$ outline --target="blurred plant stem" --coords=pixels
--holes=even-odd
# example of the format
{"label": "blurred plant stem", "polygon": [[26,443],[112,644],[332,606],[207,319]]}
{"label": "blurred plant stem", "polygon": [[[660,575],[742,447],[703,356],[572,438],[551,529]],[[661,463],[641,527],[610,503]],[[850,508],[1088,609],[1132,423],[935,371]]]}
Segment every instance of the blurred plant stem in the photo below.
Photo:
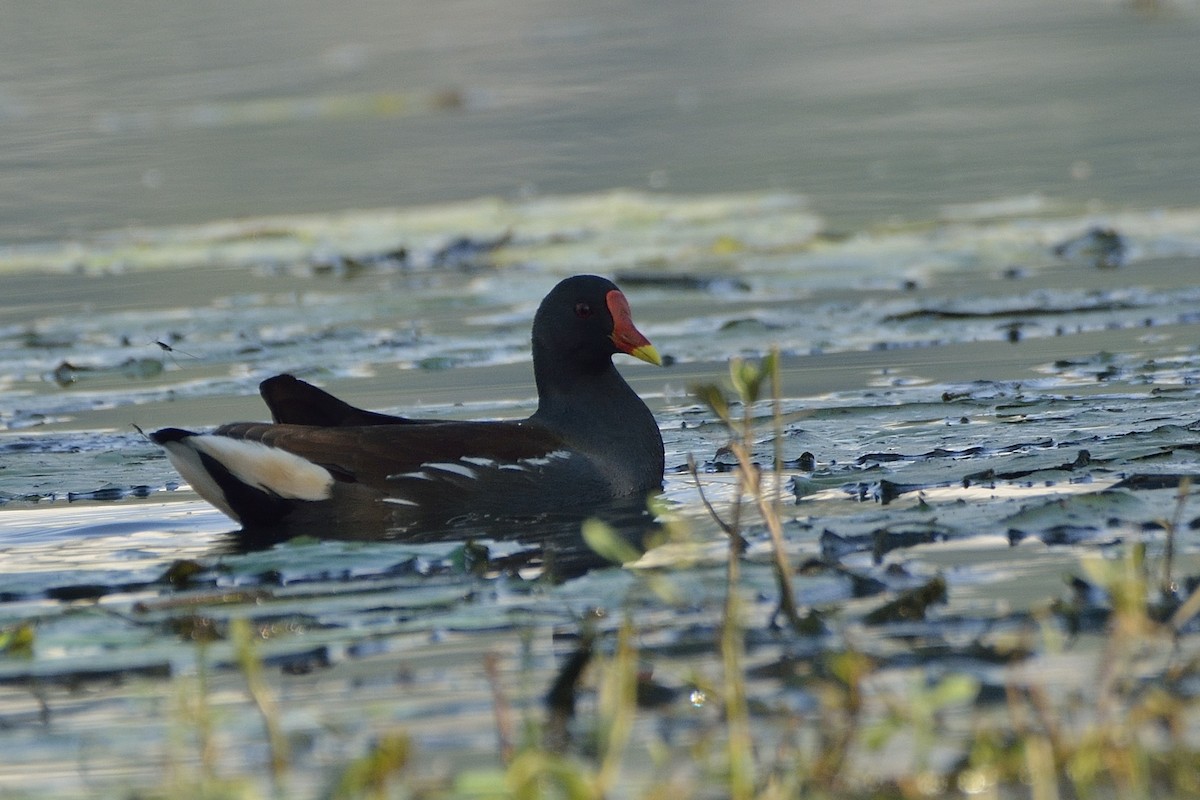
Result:
{"label": "blurred plant stem", "polygon": [[[738,462],[738,486],[728,521],[722,518],[704,495],[694,457],[689,455],[689,468],[706,509],[717,523],[731,538],[730,559],[739,558],[744,548],[741,530],[744,497],[750,496],[759,512],[771,538],[774,576],[778,587],[779,601],[772,625],[780,614],[792,630],[801,631],[803,624],[796,606],[791,576],[792,570],[786,549],[781,518],[782,458],[783,433],[779,350],[775,347],[757,363],[736,357],[729,362],[730,382],[741,406],[741,417],[735,419],[723,390],[713,383],[693,387],[692,393],[718,416],[732,437],[727,447]],[[770,386],[772,429],[771,487],[767,488],[762,468],[754,460],[755,408],[762,395],[764,383]]]}
{"label": "blurred plant stem", "polygon": [[279,713],[269,686],[264,675],[263,666],[255,645],[257,636],[249,621],[243,618],[230,619],[229,635],[234,645],[236,661],[246,683],[248,692],[263,721],[270,753],[270,770],[277,790],[283,791],[281,785],[290,762],[288,743],[281,726]]}

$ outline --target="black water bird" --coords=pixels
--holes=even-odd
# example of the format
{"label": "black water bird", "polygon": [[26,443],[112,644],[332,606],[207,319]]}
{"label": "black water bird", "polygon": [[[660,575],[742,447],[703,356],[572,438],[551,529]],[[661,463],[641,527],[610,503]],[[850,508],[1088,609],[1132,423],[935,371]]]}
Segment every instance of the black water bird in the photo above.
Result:
{"label": "black water bird", "polygon": [[334,538],[401,537],[420,528],[499,517],[511,518],[585,508],[628,498],[639,504],[662,484],[665,452],[658,426],[649,409],[615,369],[611,356],[621,352],[660,365],[659,353],[633,324],[626,296],[609,280],[594,276],[575,276],[561,281],[544,299],[535,315],[531,340],[539,407],[531,417],[517,421],[461,421],[415,420],[360,409],[290,375],[278,375],[261,383],[261,393],[274,417],[274,423],[237,422],[203,433],[168,427],[150,435],[193,489],[247,530],[272,530]]}

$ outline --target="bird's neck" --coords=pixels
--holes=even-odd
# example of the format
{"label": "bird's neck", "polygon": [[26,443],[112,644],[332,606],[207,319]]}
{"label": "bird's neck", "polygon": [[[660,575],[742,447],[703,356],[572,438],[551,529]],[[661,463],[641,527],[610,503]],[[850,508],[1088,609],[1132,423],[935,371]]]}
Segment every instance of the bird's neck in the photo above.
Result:
{"label": "bird's neck", "polygon": [[576,440],[579,446],[587,448],[607,448],[618,442],[657,441],[659,436],[657,422],[642,400],[626,382],[608,358],[593,369],[580,369],[579,362],[574,362],[571,369],[563,369],[535,360],[535,374],[539,395],[539,405],[534,420]]}
{"label": "bird's neck", "polygon": [[[660,487],[663,473],[663,445],[657,422],[648,407],[627,383],[609,360],[604,369],[593,371],[574,370],[562,373],[552,379],[549,374],[538,370],[539,407],[530,420],[563,436],[571,448],[597,456],[600,464],[618,464],[609,478],[614,486],[626,493]],[[635,470],[628,469],[630,464],[638,466]]]}
{"label": "bird's neck", "polygon": [[578,427],[580,420],[591,419],[602,425],[609,423],[627,413],[631,402],[639,407],[643,404],[611,363],[607,362],[599,369],[580,371],[575,364],[571,370],[560,369],[555,365],[535,364],[535,376],[539,397],[539,407],[535,416],[547,424],[552,424],[557,421],[573,423],[573,427]]}

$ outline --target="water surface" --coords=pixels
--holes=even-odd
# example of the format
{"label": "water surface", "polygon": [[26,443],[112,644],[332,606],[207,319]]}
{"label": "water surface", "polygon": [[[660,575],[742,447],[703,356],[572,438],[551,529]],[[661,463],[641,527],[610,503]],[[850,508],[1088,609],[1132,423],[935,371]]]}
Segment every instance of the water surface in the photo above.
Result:
{"label": "water surface", "polygon": [[332,9],[318,2],[244,4],[221,2],[147,12],[141,3],[118,0],[59,14],[35,6],[11,10],[0,38],[0,242],[43,240],[136,224],[165,225],[251,215],[382,207],[496,196],[658,187],[681,192],[778,189],[809,194],[838,230],[890,218],[925,219],[941,205],[1036,193],[1077,205],[1095,200],[1113,206],[1193,205],[1200,158],[1200,67],[1193,55],[1199,19],[1188,1],[1154,3],[1158,13],[1138,13],[1130,3],[1087,0],[969,4],[932,0],[897,7],[888,2],[741,3],[517,2],[500,13],[478,1],[408,4],[355,0]]}

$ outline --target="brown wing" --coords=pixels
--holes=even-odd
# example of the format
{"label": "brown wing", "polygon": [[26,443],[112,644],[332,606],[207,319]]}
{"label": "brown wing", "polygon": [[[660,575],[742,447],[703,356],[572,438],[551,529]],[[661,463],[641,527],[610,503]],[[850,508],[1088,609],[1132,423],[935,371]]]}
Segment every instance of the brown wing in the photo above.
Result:
{"label": "brown wing", "polygon": [[489,466],[502,469],[508,466],[536,464],[551,457],[564,458],[566,448],[560,437],[534,424],[526,422],[429,422],[424,424],[335,427],[330,428],[288,424],[234,423],[220,427],[214,434],[258,442],[296,454],[329,470],[338,480],[361,483],[386,492],[395,487],[396,476],[420,473],[431,465]]}

